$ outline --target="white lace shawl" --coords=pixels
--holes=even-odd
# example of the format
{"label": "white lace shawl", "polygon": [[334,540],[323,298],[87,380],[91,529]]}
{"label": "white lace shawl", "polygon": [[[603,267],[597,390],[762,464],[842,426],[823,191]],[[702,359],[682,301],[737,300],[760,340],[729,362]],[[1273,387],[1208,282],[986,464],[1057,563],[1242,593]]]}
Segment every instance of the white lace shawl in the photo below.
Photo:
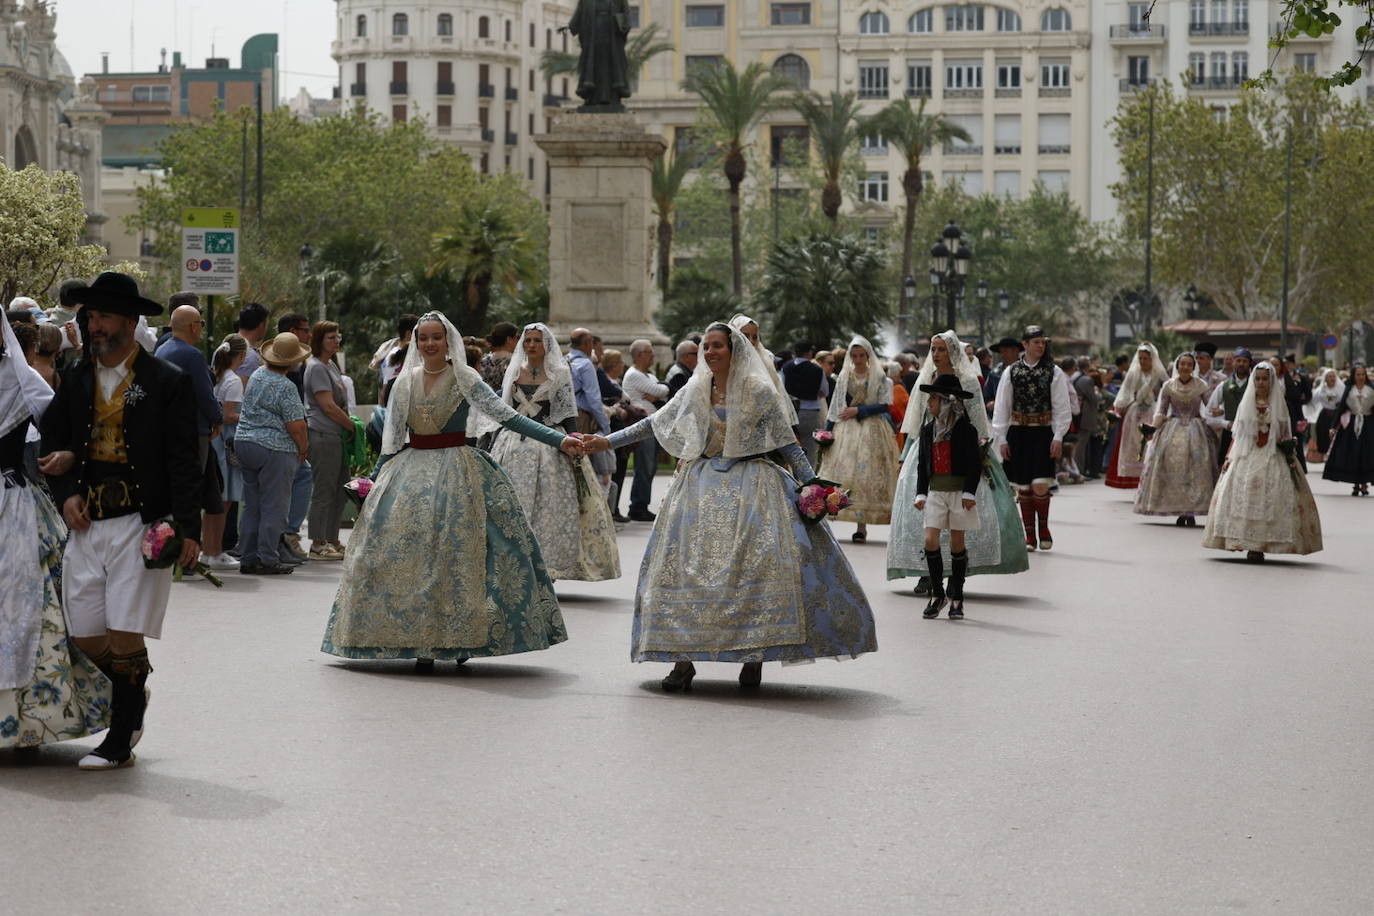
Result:
{"label": "white lace shawl", "polygon": [[[980,439],[991,439],[990,427],[979,383],[977,365],[969,360],[955,331],[949,330],[936,335],[944,341],[949,351],[952,367],[963,388],[974,395],[966,405],[966,411]],[[919,386],[932,384],[938,373],[933,355],[928,353],[913,387],[900,431],[908,436],[918,435],[926,417],[926,403],[928,395],[920,391]]]}
{"label": "white lace shawl", "polygon": [[[1253,367],[1232,428],[1233,442],[1231,457],[1238,458],[1250,453],[1257,447],[1257,437],[1264,422],[1268,424],[1269,436],[1265,448],[1274,448],[1279,440],[1290,437],[1290,419],[1284,395],[1284,387],[1271,363],[1261,360]],[[1267,373],[1270,380],[1267,416],[1262,422],[1257,404],[1255,377],[1261,373]]]}
{"label": "white lace shawl", "polygon": [[[545,401],[550,404],[549,424],[557,425],[578,415],[570,367],[552,331],[544,323],[533,323],[525,326],[506,368],[500,393],[503,401],[528,417],[538,412],[534,404]],[[525,336],[532,333],[542,334],[545,350],[544,370],[548,375],[532,395],[524,399],[530,406],[523,410],[518,403],[516,384],[521,373],[529,363],[524,350]],[[501,424],[484,414],[476,414],[469,421],[469,434],[479,436],[494,430]]]}
{"label": "white lace shawl", "polygon": [[[764,454],[797,442],[791,424],[781,408],[776,391],[757,351],[737,328],[731,328],[731,365],[726,388],[726,430],[722,457],[732,459]],[[711,388],[713,376],[703,356],[688,383],[666,404],[650,416],[656,440],[669,452],[682,460],[698,459],[705,453],[712,426]]]}
{"label": "white lace shawl", "polygon": [[[761,341],[754,346],[780,397],[785,414],[789,419],[791,425],[796,426],[798,421],[791,397],[786,391],[784,383],[776,367],[776,360],[774,354],[764,346]],[[754,324],[756,328],[761,328],[758,322],[750,317],[743,314],[737,314],[729,320],[729,325],[736,330],[741,330],[746,324]]]}
{"label": "white lace shawl", "polygon": [[870,342],[860,335],[855,335],[846,349],[846,357],[832,393],[827,420],[831,422],[838,422],[840,412],[846,408],[846,397],[851,376],[852,359],[848,356],[854,347],[861,347],[868,353],[868,365],[867,374],[864,380],[866,388],[863,404],[892,404],[892,381],[886,376],[879,359]]}
{"label": "white lace shawl", "polygon": [[53,390],[36,370],[28,365],[21,347],[8,321],[0,315],[5,353],[0,358],[0,436],[8,433],[31,417],[36,421],[41,418],[54,396]]}
{"label": "white lace shawl", "polygon": [[407,422],[415,391],[423,389],[423,361],[418,345],[419,327],[425,323],[437,321],[443,324],[449,346],[449,368],[455,378],[456,387],[461,398],[466,399],[474,386],[483,384],[479,374],[466,364],[461,334],[441,312],[432,311],[422,315],[416,326],[415,336],[394,383],[388,402],[383,434],[382,455],[394,455],[404,447],[408,438]]}
{"label": "white lace shawl", "polygon": [[[1161,384],[1169,379],[1169,372],[1162,363],[1158,352],[1154,345],[1147,342],[1141,342],[1135,353],[1114,402],[1114,407],[1120,411],[1126,411],[1133,403],[1143,408],[1152,408],[1157,396],[1156,382]],[[1152,370],[1147,377],[1139,364],[1141,352],[1148,352],[1152,357]]]}

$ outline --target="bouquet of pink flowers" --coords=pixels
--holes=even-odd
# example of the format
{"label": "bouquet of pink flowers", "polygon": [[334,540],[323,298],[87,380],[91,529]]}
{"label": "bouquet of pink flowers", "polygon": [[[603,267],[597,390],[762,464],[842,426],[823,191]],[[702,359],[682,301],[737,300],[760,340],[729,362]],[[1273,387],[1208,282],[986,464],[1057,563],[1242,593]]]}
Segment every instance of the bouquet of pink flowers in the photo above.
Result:
{"label": "bouquet of pink flowers", "polygon": [[848,492],[835,483],[818,478],[814,478],[798,489],[798,509],[804,521],[808,524],[816,524],[828,516],[834,516],[851,504]]}
{"label": "bouquet of pink flowers", "polygon": [[[180,527],[173,521],[160,521],[148,527],[140,546],[141,554],[146,568],[155,569],[174,567],[174,576],[179,582],[184,571],[178,562],[185,539]],[[187,571],[200,575],[216,587],[222,587],[222,581],[216,577],[204,563],[198,562]]]}
{"label": "bouquet of pink flowers", "polygon": [[357,477],[347,482],[343,487],[357,507],[361,508],[374,484],[372,479],[365,477]]}
{"label": "bouquet of pink flowers", "polygon": [[824,448],[834,443],[834,432],[822,429],[813,431],[812,436],[813,440],[820,444]]}

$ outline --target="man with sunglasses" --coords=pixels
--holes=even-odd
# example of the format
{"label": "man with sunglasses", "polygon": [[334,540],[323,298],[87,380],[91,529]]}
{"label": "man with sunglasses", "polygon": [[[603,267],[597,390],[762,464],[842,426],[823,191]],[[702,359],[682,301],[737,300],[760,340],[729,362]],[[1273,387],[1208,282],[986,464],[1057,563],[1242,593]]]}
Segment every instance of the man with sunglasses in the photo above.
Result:
{"label": "man with sunglasses", "polygon": [[198,297],[195,293],[182,291],[175,294],[168,301],[170,312],[170,335],[157,349],[154,355],[171,363],[186,373],[191,383],[196,410],[198,454],[199,466],[203,468],[203,481],[199,496],[202,510],[208,514],[223,515],[222,487],[217,458],[209,444],[219,433],[223,418],[221,406],[214,394],[214,382],[209,366],[197,346],[205,332],[205,324],[198,307]]}

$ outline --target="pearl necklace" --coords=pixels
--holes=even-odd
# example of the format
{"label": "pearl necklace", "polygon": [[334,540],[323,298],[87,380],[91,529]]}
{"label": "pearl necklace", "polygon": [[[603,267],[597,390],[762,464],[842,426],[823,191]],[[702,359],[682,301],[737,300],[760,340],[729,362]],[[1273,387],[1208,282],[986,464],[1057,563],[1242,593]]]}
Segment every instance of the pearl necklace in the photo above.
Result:
{"label": "pearl necklace", "polygon": [[431,370],[422,366],[424,373],[432,376],[441,374],[450,367],[447,363],[437,370]]}

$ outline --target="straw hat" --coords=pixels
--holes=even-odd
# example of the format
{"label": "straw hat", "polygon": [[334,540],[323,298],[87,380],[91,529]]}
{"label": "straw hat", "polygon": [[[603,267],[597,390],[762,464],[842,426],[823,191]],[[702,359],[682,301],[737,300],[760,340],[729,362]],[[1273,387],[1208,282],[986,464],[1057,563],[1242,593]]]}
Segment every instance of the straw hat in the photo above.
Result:
{"label": "straw hat", "polygon": [[262,346],[260,350],[261,357],[265,363],[275,366],[291,366],[307,360],[311,354],[309,347],[301,342],[294,333],[289,331],[280,333],[269,343]]}

